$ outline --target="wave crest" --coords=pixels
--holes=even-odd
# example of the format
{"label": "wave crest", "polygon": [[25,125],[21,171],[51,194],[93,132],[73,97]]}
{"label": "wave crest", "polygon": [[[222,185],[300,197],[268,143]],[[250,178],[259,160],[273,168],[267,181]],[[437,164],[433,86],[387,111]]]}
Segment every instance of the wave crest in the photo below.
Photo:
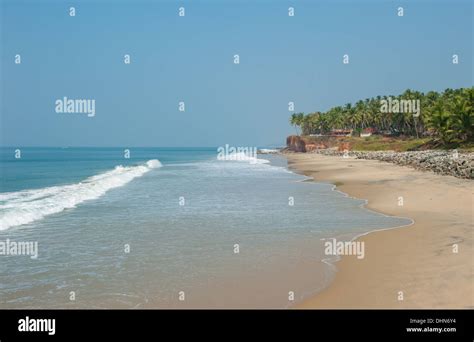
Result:
{"label": "wave crest", "polygon": [[67,209],[73,208],[82,202],[99,198],[111,189],[123,186],[132,180],[143,175],[151,170],[163,166],[159,160],[153,159],[142,165],[125,167],[121,165],[117,166],[112,170],[96,175],[90,177],[79,183],[61,186],[54,186],[45,188],[19,191],[0,194],[0,230],[5,230],[12,227],[30,223],[41,219],[49,215],[61,212]]}

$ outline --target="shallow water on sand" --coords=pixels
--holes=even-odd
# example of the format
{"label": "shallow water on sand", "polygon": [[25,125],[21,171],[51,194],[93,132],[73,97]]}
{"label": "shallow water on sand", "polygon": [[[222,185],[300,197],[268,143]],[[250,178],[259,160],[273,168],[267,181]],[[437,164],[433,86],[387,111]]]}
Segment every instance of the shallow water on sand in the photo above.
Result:
{"label": "shallow water on sand", "polygon": [[[323,238],[336,237],[349,239],[358,234],[372,230],[409,224],[409,220],[384,216],[362,208],[364,201],[349,198],[333,190],[333,185],[303,181],[305,177],[288,171],[285,158],[274,155],[259,155],[260,161],[217,161],[215,149],[171,149],[153,148],[131,149],[131,159],[123,159],[123,149],[24,149],[20,160],[14,160],[14,149],[3,148],[1,152],[2,181],[0,199],[0,241],[38,241],[38,259],[23,255],[0,255],[0,308],[119,308],[202,307],[286,307],[326,286],[334,274],[334,267],[323,262]],[[290,291],[295,293],[295,302],[288,300]],[[69,300],[74,291],[75,301]]]}

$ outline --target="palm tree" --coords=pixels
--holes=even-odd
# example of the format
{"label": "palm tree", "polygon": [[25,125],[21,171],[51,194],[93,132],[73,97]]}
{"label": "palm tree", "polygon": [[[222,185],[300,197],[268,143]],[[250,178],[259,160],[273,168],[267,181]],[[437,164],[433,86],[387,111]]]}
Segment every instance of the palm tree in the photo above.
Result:
{"label": "palm tree", "polygon": [[463,140],[467,140],[474,135],[474,125],[473,102],[474,98],[473,93],[473,89],[464,89],[463,92],[465,94],[458,94],[453,97],[453,100],[450,106],[450,111],[453,116],[453,126],[458,133],[460,138]]}
{"label": "palm tree", "polygon": [[311,113],[305,116],[304,113],[295,113],[291,115],[290,121],[298,135],[298,128],[302,129],[302,134],[310,134],[316,132],[324,133],[333,129],[350,128],[357,130],[369,127],[373,127],[378,130],[388,130],[397,131],[408,136],[417,137],[421,134],[428,133],[430,129],[435,132],[438,138],[445,144],[453,142],[474,141],[474,87],[464,89],[447,89],[441,93],[432,91],[424,93],[407,89],[399,96],[398,100],[420,100],[420,115],[415,117],[412,113],[406,113],[402,111],[381,113],[381,99],[388,100],[389,96],[395,99],[394,95],[383,96],[357,101],[354,106],[350,103],[343,106],[336,106],[323,113],[319,112]]}
{"label": "palm tree", "polygon": [[440,138],[443,143],[446,144],[452,141],[454,132],[451,128],[451,122],[452,118],[450,114],[445,110],[442,101],[438,101],[433,107],[431,115],[429,119],[429,123],[430,127],[434,129]]}
{"label": "palm tree", "polygon": [[299,135],[298,130],[297,128],[302,126],[304,121],[304,113],[300,112],[301,113],[294,113],[291,115],[290,122],[295,128],[296,134]]}

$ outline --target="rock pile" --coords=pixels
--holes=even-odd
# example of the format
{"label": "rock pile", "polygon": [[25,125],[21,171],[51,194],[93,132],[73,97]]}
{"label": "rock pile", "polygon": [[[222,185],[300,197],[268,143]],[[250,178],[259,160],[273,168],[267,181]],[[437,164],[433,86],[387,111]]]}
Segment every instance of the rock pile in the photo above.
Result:
{"label": "rock pile", "polygon": [[456,150],[446,151],[429,150],[425,151],[396,152],[392,151],[339,151],[335,149],[324,149],[311,152],[325,155],[354,157],[358,159],[364,159],[377,160],[394,163],[399,165],[410,166],[420,170],[432,171],[439,174],[446,175],[451,175],[460,178],[474,179],[474,153],[457,152]]}

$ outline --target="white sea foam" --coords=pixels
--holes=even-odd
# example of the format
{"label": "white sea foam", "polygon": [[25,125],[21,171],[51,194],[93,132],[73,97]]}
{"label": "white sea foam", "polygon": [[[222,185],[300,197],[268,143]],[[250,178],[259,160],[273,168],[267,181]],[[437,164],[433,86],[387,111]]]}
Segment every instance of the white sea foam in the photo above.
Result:
{"label": "white sea foam", "polygon": [[231,153],[218,158],[219,161],[242,161],[247,162],[251,164],[265,164],[269,163],[269,160],[264,159],[260,159],[255,156],[242,152],[238,152],[234,153]]}
{"label": "white sea foam", "polygon": [[150,160],[146,163],[149,168],[151,169],[155,168],[159,168],[163,166],[162,165],[160,161],[156,159],[152,159],[154,160]]}
{"label": "white sea foam", "polygon": [[0,230],[5,230],[12,227],[30,223],[41,219],[49,215],[61,212],[66,209],[73,208],[82,202],[99,198],[111,189],[123,186],[135,178],[140,177],[152,169],[162,167],[160,161],[156,160],[150,160],[144,165],[125,167],[120,165],[109,171],[90,177],[79,183],[61,186],[56,186],[39,189],[27,190],[5,193],[0,194]]}

